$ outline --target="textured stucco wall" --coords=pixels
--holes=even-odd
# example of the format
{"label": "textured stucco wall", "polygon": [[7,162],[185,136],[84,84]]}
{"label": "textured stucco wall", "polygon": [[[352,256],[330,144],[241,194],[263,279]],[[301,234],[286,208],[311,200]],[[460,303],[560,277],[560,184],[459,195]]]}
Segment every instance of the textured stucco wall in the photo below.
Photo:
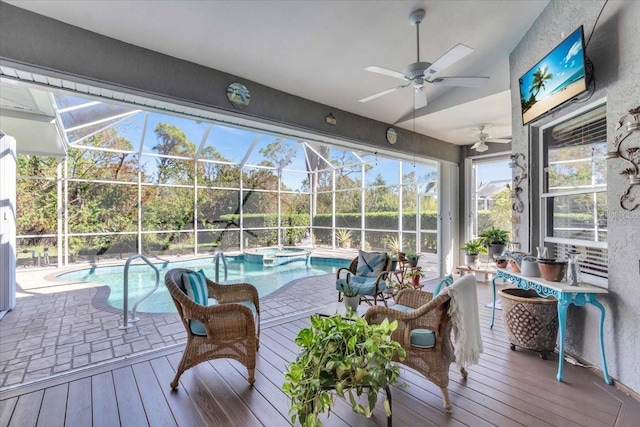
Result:
{"label": "textured stucco wall", "polygon": [[[561,41],[561,31],[568,35],[580,25],[584,25],[586,42],[605,1],[582,1],[552,0],[510,56],[511,84],[512,89],[513,151],[525,153],[530,168],[529,173],[530,178],[524,185],[525,204],[528,208],[524,213],[518,230],[524,250],[530,250],[538,244],[539,213],[537,199],[538,168],[537,141],[529,147],[529,132],[535,133],[536,128],[605,97],[607,104],[607,137],[609,149],[613,148],[614,124],[627,110],[640,104],[640,2],[631,0],[623,1],[610,0],[602,12],[586,52],[595,67],[596,89],[590,100],[566,106],[549,117],[534,122],[531,127],[521,125],[518,78]],[[625,166],[621,160],[609,160],[607,164],[608,194],[609,295],[599,298],[608,311],[605,323],[605,347],[610,375],[635,391],[640,393],[640,366],[637,362],[637,356],[640,352],[640,275],[639,269],[640,251],[640,207],[634,212],[623,211],[619,206],[620,196],[626,188],[626,179],[618,174]],[[567,349],[600,368],[601,366],[598,341],[599,311],[592,306],[578,307],[571,306],[569,311]],[[633,136],[640,145],[640,134]]]}
{"label": "textured stucco wall", "polygon": [[[150,98],[223,114],[228,114],[326,137],[409,155],[459,163],[461,148],[456,145],[398,128],[398,141],[393,147],[386,142],[386,130],[389,125],[295,96],[248,80],[106,37],[0,2],[0,64],[24,70]],[[251,104],[241,111],[234,109],[227,100],[226,93],[228,85],[239,81],[251,90]],[[337,120],[337,126],[328,125],[324,119],[330,112]]]}

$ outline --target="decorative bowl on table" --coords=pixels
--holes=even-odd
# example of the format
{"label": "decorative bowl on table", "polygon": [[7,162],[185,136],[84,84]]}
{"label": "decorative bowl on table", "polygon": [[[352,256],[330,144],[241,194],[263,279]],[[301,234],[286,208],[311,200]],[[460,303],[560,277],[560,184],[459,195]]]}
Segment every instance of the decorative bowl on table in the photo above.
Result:
{"label": "decorative bowl on table", "polygon": [[496,266],[499,268],[506,268],[508,264],[508,260],[506,258],[504,259],[497,259],[496,262]]}
{"label": "decorative bowl on table", "polygon": [[538,265],[542,279],[553,282],[560,282],[564,278],[566,269],[567,263],[566,261],[561,261],[553,259],[538,259]]}

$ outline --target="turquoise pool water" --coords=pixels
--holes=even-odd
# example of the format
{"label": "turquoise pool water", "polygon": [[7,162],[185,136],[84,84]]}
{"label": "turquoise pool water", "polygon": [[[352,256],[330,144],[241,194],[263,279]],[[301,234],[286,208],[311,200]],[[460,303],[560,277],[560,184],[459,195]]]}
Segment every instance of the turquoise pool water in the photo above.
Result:
{"label": "turquoise pool water", "polygon": [[[303,261],[275,266],[264,266],[260,264],[246,262],[240,257],[234,258],[228,257],[227,261],[228,271],[228,280],[224,282],[224,275],[222,263],[220,263],[219,281],[227,284],[245,282],[253,284],[257,289],[260,297],[264,297],[290,282],[296,279],[317,275],[335,273],[339,267],[348,266],[350,261],[335,259],[321,259],[313,260],[310,266]],[[204,259],[155,264],[160,272],[160,287],[137,307],[137,312],[160,313],[167,313],[176,312],[175,306],[164,283],[164,275],[170,268],[186,268],[196,270],[203,269],[208,278],[215,278],[215,266],[213,257]],[[114,266],[112,267],[96,267],[71,272],[59,275],[57,279],[75,281],[86,281],[108,286],[111,291],[107,301],[108,305],[118,309],[123,309],[123,296],[124,266]],[[150,290],[155,285],[155,272],[147,264],[137,265],[130,265],[129,272],[129,307],[131,308],[138,297]]]}

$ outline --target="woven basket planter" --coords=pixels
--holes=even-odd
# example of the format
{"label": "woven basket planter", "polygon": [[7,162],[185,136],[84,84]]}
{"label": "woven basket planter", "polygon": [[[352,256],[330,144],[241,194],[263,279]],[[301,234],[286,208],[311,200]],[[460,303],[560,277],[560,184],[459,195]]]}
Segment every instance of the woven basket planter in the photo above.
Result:
{"label": "woven basket planter", "polygon": [[512,350],[515,350],[515,346],[540,352],[543,359],[546,359],[546,354],[555,350],[558,328],[557,301],[554,297],[545,298],[539,297],[535,291],[516,288],[507,288],[500,291],[503,302],[503,317],[506,331]]}

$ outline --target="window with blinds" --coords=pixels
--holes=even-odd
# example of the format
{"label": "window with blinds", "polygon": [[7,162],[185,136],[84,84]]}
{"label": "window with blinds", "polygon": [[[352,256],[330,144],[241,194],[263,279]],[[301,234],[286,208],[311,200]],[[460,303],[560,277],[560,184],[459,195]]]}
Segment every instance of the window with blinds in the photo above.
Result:
{"label": "window with blinds", "polygon": [[567,259],[567,252],[576,251],[581,253],[580,264],[584,279],[597,278],[591,282],[599,284],[608,277],[607,243],[606,158],[606,104],[601,104],[576,116],[546,127],[542,129],[542,185],[541,202],[543,222],[542,223],[544,242],[552,247],[557,258]]}

